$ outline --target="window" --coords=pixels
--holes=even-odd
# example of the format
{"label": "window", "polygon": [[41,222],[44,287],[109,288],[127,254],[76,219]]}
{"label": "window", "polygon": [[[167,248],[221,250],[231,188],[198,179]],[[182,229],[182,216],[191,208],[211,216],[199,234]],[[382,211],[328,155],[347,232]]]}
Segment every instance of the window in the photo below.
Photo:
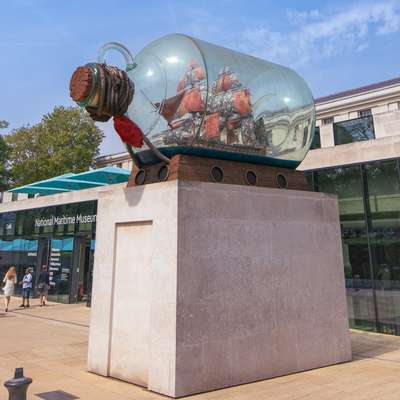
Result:
{"label": "window", "polygon": [[321,148],[320,135],[320,129],[319,127],[315,127],[315,131],[314,136],[310,149],[317,149]]}
{"label": "window", "polygon": [[120,162],[116,164],[117,169],[118,168],[122,168],[122,162]]}
{"label": "window", "polygon": [[344,121],[333,124],[334,136],[335,145],[339,145],[360,141],[370,140],[375,138],[374,130],[373,117],[368,115],[367,117],[359,118],[351,120]]}
{"label": "window", "polygon": [[34,198],[35,196],[35,194],[33,193],[28,193],[28,198]]}
{"label": "window", "polygon": [[400,160],[396,160],[318,171],[312,173],[312,177],[308,177],[315,190],[338,195],[342,238],[342,246],[348,305],[348,313],[351,327],[377,331],[385,333],[400,335],[399,303],[400,275]]}
{"label": "window", "polygon": [[339,168],[318,172],[317,183],[319,191],[338,195],[342,238],[342,245],[344,268],[347,289],[348,311],[350,326],[359,329],[375,330],[376,316],[374,310],[371,276],[371,268],[369,260],[369,254],[367,234],[367,225],[365,219],[363,193],[363,183],[360,165],[355,167]]}
{"label": "window", "polygon": [[332,117],[326,117],[328,118],[323,118],[322,121],[322,125],[328,125],[333,123],[334,122],[334,118]]}
{"label": "window", "polygon": [[13,192],[12,194],[11,201],[17,201],[18,199],[18,193]]}
{"label": "window", "polygon": [[366,202],[368,210],[370,245],[371,258],[374,272],[378,330],[384,333],[400,335],[400,327],[398,303],[398,295],[400,287],[400,267],[399,263],[400,249],[400,191],[399,164],[395,161],[371,163],[365,166]]}
{"label": "window", "polygon": [[358,117],[360,118],[367,117],[372,115],[371,110],[372,109],[366,109],[358,111]]}

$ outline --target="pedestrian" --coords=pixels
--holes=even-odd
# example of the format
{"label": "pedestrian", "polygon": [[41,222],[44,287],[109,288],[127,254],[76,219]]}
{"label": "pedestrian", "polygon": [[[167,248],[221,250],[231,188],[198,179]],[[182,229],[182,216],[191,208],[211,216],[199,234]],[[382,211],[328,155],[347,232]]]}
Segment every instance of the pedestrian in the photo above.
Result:
{"label": "pedestrian", "polygon": [[24,275],[23,280],[19,283],[22,284],[22,295],[23,301],[20,307],[30,307],[29,300],[30,296],[30,292],[32,288],[32,278],[33,280],[32,273],[31,275],[32,270],[31,268],[27,268]]}
{"label": "pedestrian", "polygon": [[40,305],[41,307],[46,305],[47,299],[48,291],[50,287],[49,276],[47,265],[43,265],[41,271],[39,275],[37,288],[40,296]]}
{"label": "pedestrian", "polygon": [[3,288],[4,294],[5,308],[5,312],[8,312],[8,308],[10,301],[11,296],[12,296],[14,291],[14,287],[17,282],[17,278],[16,269],[13,265],[8,270],[4,277],[3,282],[6,284]]}

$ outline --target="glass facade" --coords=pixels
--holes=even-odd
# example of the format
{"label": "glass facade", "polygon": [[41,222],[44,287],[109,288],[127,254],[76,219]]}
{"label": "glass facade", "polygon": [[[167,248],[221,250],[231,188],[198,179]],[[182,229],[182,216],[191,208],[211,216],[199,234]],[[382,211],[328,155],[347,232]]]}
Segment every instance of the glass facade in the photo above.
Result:
{"label": "glass facade", "polygon": [[392,334],[400,335],[400,160],[394,160],[344,167],[310,173],[309,180],[315,191],[338,194],[342,237],[343,256],[346,282],[349,319],[351,327]]}
{"label": "glass facade", "polygon": [[368,115],[360,118],[338,122],[333,124],[334,136],[335,145],[339,145],[360,141],[370,140],[375,138],[373,119],[372,115]]}
{"label": "glass facade", "polygon": [[[2,213],[0,215],[0,277],[3,278],[9,266],[15,266],[17,270],[18,282],[22,279],[25,269],[30,266],[33,270],[33,279],[36,283],[42,265],[48,265],[50,276],[49,300],[67,303],[73,303],[79,301],[90,301],[91,281],[95,240],[97,201],[88,201],[79,203],[60,205],[58,206]],[[21,289],[18,285],[16,291],[18,295]]]}

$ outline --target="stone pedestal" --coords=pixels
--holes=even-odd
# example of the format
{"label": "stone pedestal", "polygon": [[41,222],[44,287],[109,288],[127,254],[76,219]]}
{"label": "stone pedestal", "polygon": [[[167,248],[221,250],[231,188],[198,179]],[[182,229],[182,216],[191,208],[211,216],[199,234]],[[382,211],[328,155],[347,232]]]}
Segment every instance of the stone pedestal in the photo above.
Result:
{"label": "stone pedestal", "polygon": [[320,193],[198,182],[172,181],[124,189],[108,187],[99,195],[91,325],[90,329],[88,367],[92,372],[125,380],[169,396],[177,397],[325,366],[350,360],[351,354],[348,327],[337,199],[333,196]]}

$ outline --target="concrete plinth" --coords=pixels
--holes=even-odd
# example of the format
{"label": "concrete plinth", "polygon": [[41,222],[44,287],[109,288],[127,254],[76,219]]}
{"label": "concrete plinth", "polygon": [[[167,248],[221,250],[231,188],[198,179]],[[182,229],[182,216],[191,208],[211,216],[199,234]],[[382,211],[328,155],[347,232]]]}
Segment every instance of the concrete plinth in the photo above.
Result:
{"label": "concrete plinth", "polygon": [[218,184],[173,181],[126,189],[108,187],[100,194],[98,208],[91,325],[90,329],[88,367],[91,372],[122,379],[172,397],[177,397],[277,376],[347,361],[351,359],[337,200],[334,196],[318,193]]}

